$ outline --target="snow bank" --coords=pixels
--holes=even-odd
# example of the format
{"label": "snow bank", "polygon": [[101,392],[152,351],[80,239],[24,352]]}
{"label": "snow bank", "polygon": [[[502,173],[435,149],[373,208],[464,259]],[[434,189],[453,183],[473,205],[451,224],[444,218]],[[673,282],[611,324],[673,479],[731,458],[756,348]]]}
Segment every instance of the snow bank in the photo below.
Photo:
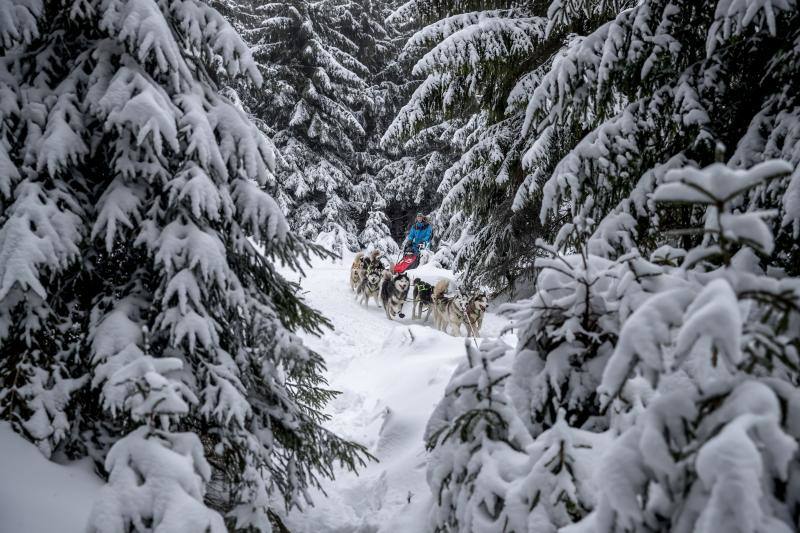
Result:
{"label": "snow bank", "polygon": [[451,290],[457,287],[456,283],[453,283],[456,277],[453,271],[435,266],[435,263],[427,263],[416,268],[406,271],[410,279],[419,279],[425,282],[433,285],[441,279],[448,279],[451,283]]}
{"label": "snow bank", "polygon": [[66,465],[57,464],[46,459],[36,447],[15,433],[7,422],[0,422],[0,515],[0,533],[80,533],[85,531],[90,510],[103,481],[94,474],[91,462],[87,459]]}

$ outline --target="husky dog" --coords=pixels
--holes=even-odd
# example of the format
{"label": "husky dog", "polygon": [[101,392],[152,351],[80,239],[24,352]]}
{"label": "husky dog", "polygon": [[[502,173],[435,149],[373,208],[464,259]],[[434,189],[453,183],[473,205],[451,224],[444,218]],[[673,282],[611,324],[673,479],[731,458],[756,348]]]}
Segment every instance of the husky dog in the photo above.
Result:
{"label": "husky dog", "polygon": [[351,290],[356,291],[362,279],[364,272],[364,263],[365,259],[364,256],[364,252],[358,252],[355,257],[351,266],[350,273],[350,282]]}
{"label": "husky dog", "polygon": [[410,285],[410,281],[408,277],[405,273],[394,275],[388,270],[383,271],[383,278],[380,289],[380,297],[388,319],[392,320],[396,314],[400,313],[401,310],[409,291]]}
{"label": "husky dog", "polygon": [[364,252],[358,252],[355,257],[350,270],[350,282],[351,288],[358,293],[358,288],[361,282],[366,276],[369,271],[375,269],[375,268],[382,269],[383,265],[380,258],[380,250],[373,250],[367,258]]}
{"label": "husky dog", "polygon": [[430,316],[432,309],[432,297],[434,286],[416,278],[413,283],[414,289],[414,294],[412,312],[412,319],[422,318],[423,312],[427,311],[425,318],[426,322]]}
{"label": "husky dog", "polygon": [[441,279],[434,287],[432,298],[434,321],[434,326],[448,334],[451,328],[455,330],[453,336],[460,336],[461,332],[460,327],[465,320],[465,311],[468,300],[461,292],[449,296],[446,293],[449,283],[447,279]]}
{"label": "husky dog", "polygon": [[373,250],[368,257],[363,260],[363,268],[366,272],[375,271],[379,272],[385,269],[385,266],[383,262],[383,259],[379,250]]}
{"label": "husky dog", "polygon": [[470,297],[467,304],[466,309],[465,323],[468,330],[468,335],[476,336],[479,334],[485,314],[489,304],[488,297],[484,292],[478,292]]}
{"label": "husky dog", "polygon": [[378,269],[366,270],[366,271],[357,288],[357,294],[361,299],[362,303],[367,306],[370,298],[375,298],[376,305],[380,305],[379,298],[381,279],[381,273]]}
{"label": "husky dog", "polygon": [[448,280],[442,279],[435,284],[431,298],[432,300],[432,306],[434,327],[441,330],[441,318],[443,315],[447,297],[446,294],[449,284]]}

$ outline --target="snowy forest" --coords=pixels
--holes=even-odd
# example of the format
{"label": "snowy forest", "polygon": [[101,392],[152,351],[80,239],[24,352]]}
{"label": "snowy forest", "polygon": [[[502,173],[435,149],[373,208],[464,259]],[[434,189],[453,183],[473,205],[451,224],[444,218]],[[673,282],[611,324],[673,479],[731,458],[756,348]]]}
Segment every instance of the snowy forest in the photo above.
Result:
{"label": "snowy forest", "polygon": [[0,0],[0,533],[789,533],[800,531],[800,5],[788,0]]}

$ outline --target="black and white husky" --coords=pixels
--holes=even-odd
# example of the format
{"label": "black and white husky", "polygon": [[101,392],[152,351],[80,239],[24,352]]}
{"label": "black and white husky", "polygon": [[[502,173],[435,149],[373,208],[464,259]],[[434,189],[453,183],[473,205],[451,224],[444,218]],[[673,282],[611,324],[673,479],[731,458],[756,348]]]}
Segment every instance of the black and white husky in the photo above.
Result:
{"label": "black and white husky", "polygon": [[414,287],[414,292],[412,312],[412,319],[422,318],[423,312],[427,312],[425,319],[426,322],[430,316],[432,308],[432,297],[434,286],[419,279],[415,279],[413,283]]}
{"label": "black and white husky", "polygon": [[376,305],[380,305],[379,296],[381,284],[381,273],[379,269],[373,269],[371,270],[367,270],[364,276],[361,280],[357,288],[357,297],[361,299],[362,303],[366,306],[368,305],[370,298],[375,298]]}
{"label": "black and white husky", "polygon": [[383,272],[383,278],[380,289],[380,298],[386,313],[388,319],[393,319],[395,315],[399,314],[406,299],[410,288],[410,281],[408,276],[404,273],[393,276],[388,270]]}

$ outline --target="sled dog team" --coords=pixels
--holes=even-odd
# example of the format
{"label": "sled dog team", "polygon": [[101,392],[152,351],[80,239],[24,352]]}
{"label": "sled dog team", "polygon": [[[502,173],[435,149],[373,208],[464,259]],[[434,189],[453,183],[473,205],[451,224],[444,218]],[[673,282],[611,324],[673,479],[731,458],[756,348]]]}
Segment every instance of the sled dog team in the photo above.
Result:
{"label": "sled dog team", "polygon": [[[447,279],[441,279],[434,286],[421,280],[413,280],[414,292],[412,308],[412,319],[422,318],[424,312],[426,322],[432,313],[435,328],[449,334],[460,336],[462,323],[466,328],[466,336],[478,336],[488,304],[488,297],[484,292],[446,294],[450,284]],[[362,251],[356,255],[350,270],[350,285],[360,302],[367,306],[371,298],[375,300],[376,305],[384,308],[387,318],[391,320],[399,314],[408,296],[412,282],[406,273],[394,274],[381,261],[380,252],[376,250],[367,256]]]}

